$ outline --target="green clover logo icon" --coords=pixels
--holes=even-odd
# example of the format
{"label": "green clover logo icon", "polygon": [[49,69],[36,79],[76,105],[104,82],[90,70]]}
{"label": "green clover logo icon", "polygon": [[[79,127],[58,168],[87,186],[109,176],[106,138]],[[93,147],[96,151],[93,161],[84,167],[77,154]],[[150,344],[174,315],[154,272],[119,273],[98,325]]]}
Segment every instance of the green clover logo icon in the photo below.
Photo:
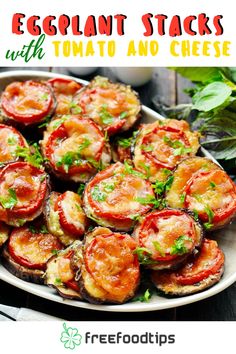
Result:
{"label": "green clover logo icon", "polygon": [[67,349],[75,349],[75,347],[80,345],[81,344],[82,336],[79,334],[77,329],[69,327],[67,328],[65,323],[63,323],[63,327],[64,331],[62,331],[60,339],[61,342],[64,343],[64,347]]}

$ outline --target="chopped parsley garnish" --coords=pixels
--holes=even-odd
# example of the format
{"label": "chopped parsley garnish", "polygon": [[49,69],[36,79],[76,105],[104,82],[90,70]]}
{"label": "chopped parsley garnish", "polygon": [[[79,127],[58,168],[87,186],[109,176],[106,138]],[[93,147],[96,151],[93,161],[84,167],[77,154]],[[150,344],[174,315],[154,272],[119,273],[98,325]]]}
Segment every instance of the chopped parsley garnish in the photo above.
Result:
{"label": "chopped parsley garnish", "polygon": [[39,147],[37,143],[33,143],[28,149],[28,147],[24,147],[18,146],[14,152],[15,156],[23,158],[26,161],[32,165],[38,168],[42,167],[42,165],[44,161],[44,159],[40,152]]}
{"label": "chopped parsley garnish", "polygon": [[125,112],[122,112],[119,116],[120,119],[123,119],[127,117],[128,113],[129,112],[123,111]]}
{"label": "chopped parsley garnish", "polygon": [[175,150],[174,152],[174,156],[178,156],[186,154],[191,152],[193,150],[190,148],[186,148],[184,144],[180,141],[176,140],[177,141],[172,141],[169,137],[165,136],[164,135],[163,141],[164,139],[164,142]]}
{"label": "chopped parsley garnish", "polygon": [[77,211],[82,212],[83,211],[81,206],[77,203],[75,203],[75,208],[76,206]]}
{"label": "chopped parsley garnish", "polygon": [[137,301],[144,302],[149,302],[149,301],[151,298],[153,294],[149,289],[149,288],[143,293],[145,294],[136,297],[131,300],[133,302]]}
{"label": "chopped parsley garnish", "polygon": [[155,264],[158,262],[151,259],[152,254],[147,248],[143,247],[138,247],[132,252],[135,254],[137,254],[138,258],[140,264],[145,265]]}
{"label": "chopped parsley garnish", "polygon": [[208,217],[208,222],[211,223],[212,223],[212,221],[214,217],[214,213],[211,208],[207,205],[208,206],[205,206],[204,210],[206,213]]}
{"label": "chopped parsley garnish", "polygon": [[159,207],[161,203],[160,200],[155,198],[156,197],[150,196],[146,196],[148,197],[143,198],[145,197],[137,197],[135,200],[141,204],[143,205],[147,205],[152,204],[154,208],[158,208]]}
{"label": "chopped parsley garnish", "polygon": [[146,164],[143,162],[139,162],[139,166],[143,168],[144,169],[148,179],[150,176],[150,166]]}
{"label": "chopped parsley garnish", "polygon": [[97,186],[94,186],[93,191],[92,189],[91,195],[93,199],[93,200],[101,202],[106,200],[107,195],[100,190],[99,186],[95,185]]}
{"label": "chopped parsley garnish", "polygon": [[140,215],[136,214],[135,215],[131,215],[130,218],[131,220],[135,221],[139,221],[141,217]]}
{"label": "chopped parsley garnish", "polygon": [[55,119],[55,121],[53,121],[52,125],[53,129],[56,129],[57,128],[62,124],[68,119],[69,115],[64,115],[59,119]]}
{"label": "chopped parsley garnish", "polygon": [[77,191],[77,195],[78,193],[81,197],[83,193],[85,188],[85,184],[81,183],[78,188]]}
{"label": "chopped parsley garnish", "polygon": [[155,184],[152,185],[156,194],[160,195],[164,193],[165,191],[169,191],[173,182],[174,178],[174,175],[173,177],[172,175],[168,177],[167,180],[162,182],[157,180],[155,183]]}
{"label": "chopped parsley garnish", "polygon": [[38,127],[38,128],[42,128],[46,126],[47,126],[51,119],[51,116],[46,116],[44,120]]}
{"label": "chopped parsley garnish", "polygon": [[146,145],[142,144],[140,147],[142,151],[149,152],[153,151],[154,149],[155,148],[151,145]]}
{"label": "chopped parsley garnish", "polygon": [[47,234],[49,233],[46,226],[44,225],[43,225],[39,228],[37,228],[33,225],[29,225],[29,227],[28,227],[30,231],[34,234],[39,233],[43,234]]}
{"label": "chopped parsley garnish", "polygon": [[165,255],[165,253],[162,248],[159,242],[158,241],[154,241],[152,242],[155,248],[160,254],[163,258]]}
{"label": "chopped parsley garnish", "polygon": [[202,202],[202,196],[199,194],[193,194],[193,196],[198,202]]}
{"label": "chopped parsley garnish", "polygon": [[183,236],[178,237],[175,241],[173,246],[171,247],[170,252],[171,255],[176,255],[174,254],[182,255],[189,252],[185,245],[185,241],[188,241],[193,242],[192,238],[189,237],[185,235],[181,235]]}
{"label": "chopped parsley garnish", "polygon": [[69,108],[73,109],[73,113],[76,114],[80,114],[82,112],[82,108],[78,105],[77,106],[76,102],[72,101],[69,106]]}
{"label": "chopped parsley garnish", "polygon": [[8,191],[9,196],[7,197],[0,196],[0,202],[3,208],[6,209],[12,209],[17,203],[17,198],[15,190],[11,188],[9,188]]}
{"label": "chopped parsley garnish", "polygon": [[114,190],[116,185],[114,184],[116,183],[111,183],[103,182],[102,185],[104,191],[108,193],[112,192]]}
{"label": "chopped parsley garnish", "polygon": [[64,154],[57,162],[56,165],[58,167],[63,166],[66,173],[68,173],[69,169],[72,165],[80,166],[83,162],[81,158],[81,154],[83,150],[87,148],[91,143],[89,139],[85,138],[84,140],[79,146],[77,150],[77,152],[71,152],[69,151]]}
{"label": "chopped parsley garnish", "polygon": [[163,168],[162,170],[165,175],[168,176],[172,173],[172,171],[166,168]]}
{"label": "chopped parsley garnish", "polygon": [[55,278],[54,282],[54,286],[55,285],[59,286],[62,285],[62,280],[59,278]]}
{"label": "chopped parsley garnish", "polygon": [[8,145],[16,145],[18,141],[18,139],[14,136],[13,135],[9,137],[7,141]]}
{"label": "chopped parsley garnish", "polygon": [[180,195],[180,201],[183,205],[184,204],[186,196],[186,192],[184,192],[184,193]]}
{"label": "chopped parsley garnish", "polygon": [[199,219],[199,215],[197,210],[195,209],[193,209],[193,216],[195,221],[198,221]]}
{"label": "chopped parsley garnish", "polygon": [[208,230],[212,228],[213,226],[213,224],[208,222],[209,223],[205,223],[203,224],[206,230]]}
{"label": "chopped parsley garnish", "polygon": [[131,137],[129,138],[118,138],[117,140],[117,144],[122,147],[125,148],[127,148],[131,146],[132,144],[132,142],[133,138]]}
{"label": "chopped parsley garnish", "polygon": [[58,255],[59,254],[59,250],[53,249],[52,251],[51,249],[51,253],[54,255]]}
{"label": "chopped parsley garnish", "polygon": [[146,176],[142,173],[138,171],[134,170],[133,166],[129,165],[130,164],[126,161],[124,161],[125,173],[129,174],[133,174],[134,176],[139,177],[145,179],[146,179]]}
{"label": "chopped parsley garnish", "polygon": [[47,101],[49,96],[48,93],[44,93],[40,98],[40,100],[46,101],[46,99]]}
{"label": "chopped parsley garnish", "polygon": [[211,180],[209,184],[210,186],[210,187],[214,189],[216,186],[217,185],[213,182]]}
{"label": "chopped parsley garnish", "polygon": [[99,116],[101,120],[102,123],[106,125],[112,124],[114,120],[114,118],[111,113],[109,113],[107,109],[107,105],[105,104],[104,103],[101,107],[100,111],[99,112]]}

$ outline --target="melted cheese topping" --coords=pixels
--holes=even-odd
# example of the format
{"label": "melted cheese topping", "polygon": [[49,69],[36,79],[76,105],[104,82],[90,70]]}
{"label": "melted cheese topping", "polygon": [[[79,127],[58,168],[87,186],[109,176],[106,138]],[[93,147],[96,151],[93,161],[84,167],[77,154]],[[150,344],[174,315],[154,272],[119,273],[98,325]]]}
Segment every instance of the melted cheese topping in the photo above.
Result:
{"label": "melted cheese topping", "polygon": [[85,230],[85,227],[87,219],[85,214],[81,206],[82,202],[80,196],[77,194],[73,192],[68,191],[64,194],[64,198],[60,201],[61,205],[64,215],[66,219],[67,223],[72,224],[77,229],[79,234],[83,234]]}
{"label": "melted cheese topping", "polygon": [[[135,93],[131,89],[129,86],[119,84],[115,84],[110,82],[105,78],[97,77],[92,82],[87,89],[81,92],[78,96],[78,104],[85,108],[85,113],[99,124],[103,126],[110,125],[121,119],[126,119],[124,129],[128,129],[133,123],[136,119],[136,117],[140,110],[140,104]],[[109,123],[102,119],[102,111],[101,107],[105,107],[106,113],[110,118]],[[126,112],[124,118],[122,118],[122,113]]]}
{"label": "melted cheese topping", "polygon": [[19,146],[19,140],[20,142],[19,136],[18,134],[14,134],[11,129],[10,130],[7,126],[6,128],[0,128],[0,163],[8,162],[17,159],[17,158],[14,154],[15,151],[17,146]]}

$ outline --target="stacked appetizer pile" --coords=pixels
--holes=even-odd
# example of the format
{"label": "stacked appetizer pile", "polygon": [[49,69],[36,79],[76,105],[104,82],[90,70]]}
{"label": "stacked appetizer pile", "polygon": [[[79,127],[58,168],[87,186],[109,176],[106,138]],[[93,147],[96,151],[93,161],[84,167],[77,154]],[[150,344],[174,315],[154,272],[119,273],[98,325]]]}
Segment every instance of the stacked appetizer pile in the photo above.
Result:
{"label": "stacked appetizer pile", "polygon": [[138,126],[137,121],[140,117],[141,105],[136,93],[128,86],[112,83],[103,77],[96,77],[86,87],[72,80],[57,78],[44,82],[35,81],[15,82],[9,84],[1,94],[0,156],[0,243],[2,247],[2,263],[11,273],[27,281],[46,284],[56,289],[62,296],[97,303],[123,303],[133,298],[138,290],[143,269],[148,273],[155,286],[165,294],[182,296],[202,290],[219,281],[224,269],[224,256],[211,232],[229,223],[236,214],[236,188],[229,176],[215,163],[204,157],[196,156],[199,149],[199,133],[191,132],[186,121],[164,120]]}

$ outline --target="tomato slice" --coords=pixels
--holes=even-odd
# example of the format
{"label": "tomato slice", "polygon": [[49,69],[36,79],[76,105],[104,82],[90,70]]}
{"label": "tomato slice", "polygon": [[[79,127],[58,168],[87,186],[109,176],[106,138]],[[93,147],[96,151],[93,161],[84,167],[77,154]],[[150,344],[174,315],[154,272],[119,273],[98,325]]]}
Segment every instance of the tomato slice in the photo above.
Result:
{"label": "tomato slice", "polygon": [[138,235],[139,245],[147,249],[150,253],[151,259],[158,261],[169,261],[185,254],[191,253],[196,246],[197,238],[196,230],[194,224],[194,220],[186,213],[180,210],[173,210],[163,209],[165,210],[152,212],[146,215],[139,228]]}
{"label": "tomato slice", "polygon": [[64,174],[73,175],[89,171],[96,171],[95,167],[100,161],[105,144],[105,139],[103,134],[97,125],[93,121],[88,118],[84,119],[79,116],[73,115],[72,116],[51,133],[46,143],[45,152],[46,157],[49,161],[54,170]]}
{"label": "tomato slice", "polygon": [[187,263],[174,277],[177,283],[184,285],[192,285],[197,283],[207,278],[211,275],[215,274],[220,270],[224,263],[224,254],[219,248],[216,241],[205,239],[202,246],[199,256],[194,260],[190,263]]}
{"label": "tomato slice", "polygon": [[132,172],[126,170],[124,165],[119,162],[98,173],[88,184],[85,191],[87,200],[90,206],[97,216],[113,220],[132,221],[132,215],[142,215],[152,208],[153,205],[151,201],[155,196],[151,184],[146,180],[135,174],[135,171],[132,167]]}
{"label": "tomato slice", "polygon": [[22,135],[13,127],[2,124],[0,124],[0,164],[3,164],[12,162],[17,160],[18,158],[15,154],[17,147],[26,147],[27,143]]}
{"label": "tomato slice", "polygon": [[62,115],[67,114],[69,114],[71,109],[73,106],[72,98],[75,93],[83,87],[83,85],[73,80],[62,78],[55,78],[48,80],[48,84],[52,87],[54,93],[57,101],[56,114]]}
{"label": "tomato slice", "polygon": [[207,171],[199,171],[193,174],[191,178],[188,181],[185,187],[185,205],[188,209],[197,211],[199,217],[202,221],[214,224],[225,220],[234,215],[236,211],[236,189],[235,185],[226,172],[220,169]]}
{"label": "tomato slice", "polygon": [[140,142],[142,154],[150,161],[158,167],[173,170],[178,162],[183,158],[183,156],[187,157],[191,151],[190,144],[184,131],[168,126],[157,126],[154,130],[143,136]]}
{"label": "tomato slice", "polygon": [[56,237],[48,233],[41,233],[40,230],[35,230],[32,232],[30,228],[25,226],[20,228],[17,228],[11,233],[8,246],[10,254],[15,261],[19,264],[28,268],[35,269],[46,269],[46,263],[48,259],[52,257],[53,253],[52,252],[56,250],[61,250],[63,247]]}
{"label": "tomato slice", "polygon": [[140,104],[136,94],[130,87],[120,84],[116,84],[108,81],[108,79],[98,76],[89,85],[74,96],[73,100],[78,106],[72,109],[73,114],[75,109],[81,108],[83,113],[88,115],[92,119],[111,135],[121,131],[129,129],[133,125],[137,118],[140,110]]}
{"label": "tomato slice", "polygon": [[4,215],[3,221],[7,222],[10,218],[25,218],[23,219],[31,218],[33,214],[39,210],[45,200],[47,193],[47,176],[45,172],[25,162],[16,162],[9,164],[0,171],[0,188],[1,202],[0,211],[1,217]]}
{"label": "tomato slice", "polygon": [[73,235],[80,237],[84,234],[87,222],[86,216],[81,206],[82,202],[79,195],[71,191],[67,191],[58,197],[57,202],[57,207],[59,215],[59,220],[61,225],[64,230]]}
{"label": "tomato slice", "polygon": [[125,234],[112,233],[109,235],[101,235],[94,237],[86,249],[84,258],[85,260],[85,265],[87,270],[93,278],[98,286],[114,296],[122,298],[126,297],[135,290],[140,276],[139,265],[137,257],[133,252],[137,246],[135,241],[129,235]]}
{"label": "tomato slice", "polygon": [[49,86],[43,83],[34,81],[26,81],[24,82],[13,82],[7,86],[2,94],[1,101],[3,110],[5,111],[7,116],[14,120],[24,124],[31,124],[40,122],[44,118],[51,113],[54,107],[54,101],[53,97],[52,92]]}

